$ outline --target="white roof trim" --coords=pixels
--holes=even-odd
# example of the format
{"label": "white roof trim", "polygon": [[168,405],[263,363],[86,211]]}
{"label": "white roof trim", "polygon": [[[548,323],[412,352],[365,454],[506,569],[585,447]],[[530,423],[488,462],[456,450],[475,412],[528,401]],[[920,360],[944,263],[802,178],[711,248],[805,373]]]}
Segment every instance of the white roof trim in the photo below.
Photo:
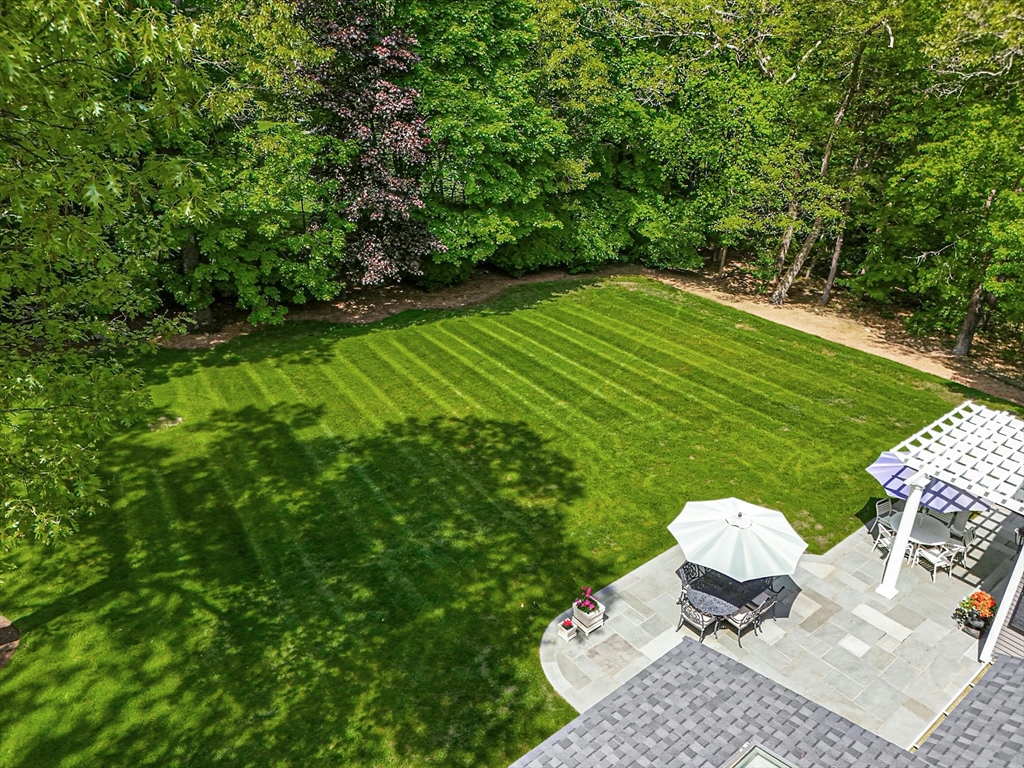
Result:
{"label": "white roof trim", "polygon": [[1009,412],[995,410],[967,401],[892,449],[906,465],[970,494],[1011,511],[1024,515],[1024,421]]}

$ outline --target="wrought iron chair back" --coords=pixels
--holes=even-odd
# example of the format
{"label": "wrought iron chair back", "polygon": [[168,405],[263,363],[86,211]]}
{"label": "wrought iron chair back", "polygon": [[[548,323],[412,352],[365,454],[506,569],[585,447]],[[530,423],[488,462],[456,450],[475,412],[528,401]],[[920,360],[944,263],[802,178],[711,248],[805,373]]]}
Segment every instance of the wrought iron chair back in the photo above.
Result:
{"label": "wrought iron chair back", "polygon": [[699,641],[702,642],[708,628],[712,626],[715,637],[717,637],[719,618],[702,612],[692,605],[686,598],[686,590],[685,588],[679,602],[680,608],[680,617],[676,632],[681,628],[684,622],[691,624],[694,628],[698,629],[700,634]]}

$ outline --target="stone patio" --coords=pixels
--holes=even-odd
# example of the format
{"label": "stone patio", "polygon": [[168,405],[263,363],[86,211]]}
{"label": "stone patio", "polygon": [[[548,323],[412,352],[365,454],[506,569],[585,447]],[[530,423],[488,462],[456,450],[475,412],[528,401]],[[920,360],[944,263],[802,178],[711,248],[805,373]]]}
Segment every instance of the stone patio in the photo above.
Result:
{"label": "stone patio", "polygon": [[[717,637],[705,637],[705,644],[903,748],[910,748],[983,668],[978,661],[978,641],[957,630],[950,614],[958,601],[979,586],[1000,598],[999,590],[1013,563],[1013,515],[995,511],[975,520],[980,537],[966,569],[956,566],[952,578],[940,572],[934,585],[924,566],[902,568],[897,598],[889,602],[875,593],[885,561],[881,550],[871,551],[872,539],[866,530],[858,531],[822,556],[805,555],[795,575],[786,579],[775,622],[767,619],[758,635],[746,630],[741,649],[733,629],[723,625]],[[687,624],[677,631],[679,584],[675,571],[685,558],[675,546],[596,594],[608,609],[604,628],[568,643],[557,638],[557,625],[569,612],[555,619],[543,636],[540,652],[543,669],[556,691],[582,713],[680,643],[683,637],[698,637]]]}

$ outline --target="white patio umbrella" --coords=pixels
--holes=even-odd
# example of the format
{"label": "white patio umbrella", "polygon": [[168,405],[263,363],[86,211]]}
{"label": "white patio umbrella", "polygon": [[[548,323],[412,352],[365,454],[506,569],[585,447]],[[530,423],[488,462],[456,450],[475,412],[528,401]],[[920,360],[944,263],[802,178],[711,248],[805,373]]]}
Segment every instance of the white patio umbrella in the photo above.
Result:
{"label": "white patio umbrella", "polygon": [[678,516],[668,527],[679,543],[688,560],[725,574],[738,581],[746,581],[757,578],[792,574],[807,545],[795,531],[781,512],[762,507],[734,498],[688,502]]}

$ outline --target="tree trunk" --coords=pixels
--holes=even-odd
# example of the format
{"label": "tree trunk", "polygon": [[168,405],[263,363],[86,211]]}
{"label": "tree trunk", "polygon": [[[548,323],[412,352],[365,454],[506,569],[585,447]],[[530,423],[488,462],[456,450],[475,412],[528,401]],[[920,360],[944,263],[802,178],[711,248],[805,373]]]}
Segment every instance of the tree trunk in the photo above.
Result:
{"label": "tree trunk", "polygon": [[[847,197],[843,205],[842,217],[834,248],[828,277],[825,284],[819,306],[826,306],[829,302],[837,274],[839,260],[841,255],[846,225],[851,205],[851,198]],[[853,178],[851,178],[848,194],[852,196],[855,183],[855,179],[858,173],[862,169],[861,162],[861,152],[858,152],[852,168]]]}
{"label": "tree trunk", "polygon": [[728,247],[724,245],[722,245],[719,250],[718,255],[718,268],[717,270],[718,274],[723,274],[726,264],[727,257]]}
{"label": "tree trunk", "polygon": [[[959,357],[965,357],[969,356],[975,334],[982,316],[982,305],[987,303],[991,309],[995,303],[995,298],[984,289],[984,281],[992,256],[989,252],[983,260],[981,277],[971,296],[965,317],[961,326],[952,354]],[[988,218],[997,190],[991,189],[984,207],[986,220]],[[1017,186],[1021,185],[1019,180]]]}
{"label": "tree trunk", "polygon": [[823,222],[820,216],[815,221],[811,231],[807,236],[800,250],[794,259],[793,263],[771,296],[771,303],[775,305],[782,305],[788,296],[788,291],[821,234],[823,227]]}
{"label": "tree trunk", "polygon": [[791,221],[784,234],[777,262],[776,274],[780,277],[783,271],[794,232],[798,208],[796,200],[791,200],[789,206],[788,213]]}
{"label": "tree trunk", "polygon": [[189,233],[188,237],[181,248],[181,256],[183,272],[186,276],[192,273],[199,264],[201,258],[195,231]]}
{"label": "tree trunk", "polygon": [[[181,258],[183,271],[186,276],[190,275],[199,265],[201,256],[195,231],[191,231],[181,248]],[[199,329],[209,326],[213,319],[211,310],[207,307],[193,311],[193,316]]]}
{"label": "tree trunk", "polygon": [[810,277],[814,267],[816,263],[817,258],[816,254],[810,258],[810,259],[807,263],[807,267],[804,272],[804,279],[806,280]]}
{"label": "tree trunk", "polygon": [[837,270],[842,248],[845,228],[841,228],[837,235],[832,257],[829,274],[825,284],[820,302],[820,306],[826,306],[829,302],[834,284],[837,274]]}
{"label": "tree trunk", "polygon": [[833,125],[826,144],[819,175],[822,180],[827,176],[831,156],[833,151],[835,135],[855,94],[859,87],[861,61],[867,44],[866,37],[861,42],[855,54],[851,67],[849,85],[840,106],[835,115]]}
{"label": "tree trunk", "polygon": [[953,356],[964,357],[969,356],[974,336],[981,318],[981,310],[986,298],[986,293],[983,280],[976,287],[969,302],[966,314],[964,319],[953,350]]}
{"label": "tree trunk", "polygon": [[[859,86],[861,64],[867,41],[866,36],[857,47],[851,66],[849,84],[841,103],[834,117],[833,124],[824,149],[819,175],[823,181],[827,176],[837,131]],[[781,305],[786,300],[789,289],[822,231],[822,220],[819,216],[815,222],[791,268],[783,278],[772,295],[771,302],[776,305]],[[784,237],[777,270],[781,273],[789,246],[789,240],[792,236],[793,226],[792,224]],[[795,224],[795,215],[796,201],[790,203],[790,212]]]}

